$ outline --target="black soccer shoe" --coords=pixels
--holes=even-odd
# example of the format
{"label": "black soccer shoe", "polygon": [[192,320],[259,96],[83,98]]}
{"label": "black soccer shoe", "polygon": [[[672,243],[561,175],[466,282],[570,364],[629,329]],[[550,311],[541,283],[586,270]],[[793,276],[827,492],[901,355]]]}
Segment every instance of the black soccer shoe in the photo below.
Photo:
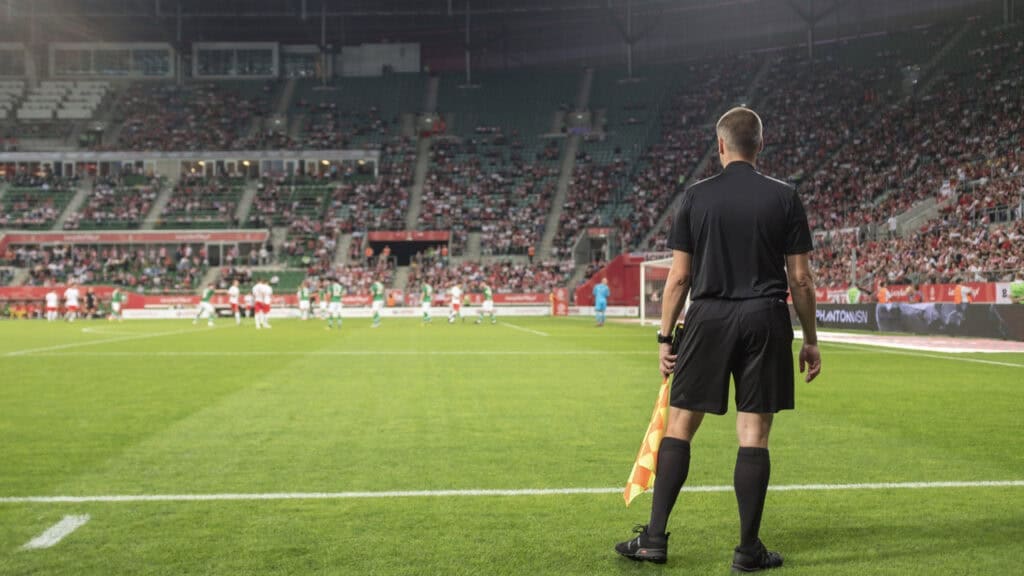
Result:
{"label": "black soccer shoe", "polygon": [[768,550],[759,539],[757,543],[757,548],[750,552],[741,551],[739,547],[735,548],[732,566],[732,571],[746,573],[781,567],[783,564],[783,557],[777,552]]}
{"label": "black soccer shoe", "polygon": [[617,553],[627,558],[637,561],[647,561],[663,565],[667,560],[667,542],[669,534],[666,533],[664,537],[658,538],[648,534],[646,525],[638,525],[632,531],[639,535],[630,540],[618,544],[614,547]]}

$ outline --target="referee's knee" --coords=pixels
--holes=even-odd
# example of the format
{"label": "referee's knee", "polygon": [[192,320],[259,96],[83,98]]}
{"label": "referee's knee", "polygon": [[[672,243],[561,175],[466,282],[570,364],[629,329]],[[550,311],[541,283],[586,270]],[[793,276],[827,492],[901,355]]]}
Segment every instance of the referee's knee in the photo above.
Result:
{"label": "referee's knee", "polygon": [[745,447],[768,448],[769,435],[774,415],[770,413],[762,413],[738,412],[737,419],[737,434],[739,445]]}

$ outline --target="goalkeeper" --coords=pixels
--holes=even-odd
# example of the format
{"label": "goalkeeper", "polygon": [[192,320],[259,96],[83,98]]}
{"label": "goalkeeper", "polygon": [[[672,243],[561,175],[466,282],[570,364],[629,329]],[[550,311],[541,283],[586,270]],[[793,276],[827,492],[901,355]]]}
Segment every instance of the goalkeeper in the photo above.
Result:
{"label": "goalkeeper", "polygon": [[[784,560],[777,552],[768,551],[758,536],[770,473],[768,438],[774,413],[794,407],[793,334],[786,298],[790,290],[804,331],[804,343],[800,355],[801,372],[808,366],[807,382],[821,371],[815,326],[815,291],[808,261],[812,240],[804,208],[793,186],[759,174],[754,166],[763,144],[761,119],[748,108],[733,108],[717,124],[718,152],[724,170],[718,175],[695,184],[684,193],[668,241],[674,257],[664,290],[658,367],[663,375],[673,374],[667,430],[659,448],[649,524],[638,529],[638,536],[615,546],[618,553],[631,559],[666,562],[668,545],[667,521],[690,468],[690,445],[706,413],[722,415],[727,411],[730,375],[734,378],[739,448],[734,471],[734,486],[740,516],[739,544],[733,552],[732,566],[735,571],[750,572],[781,566]],[[690,292],[692,300],[681,336],[678,356],[671,351],[670,333]]]}

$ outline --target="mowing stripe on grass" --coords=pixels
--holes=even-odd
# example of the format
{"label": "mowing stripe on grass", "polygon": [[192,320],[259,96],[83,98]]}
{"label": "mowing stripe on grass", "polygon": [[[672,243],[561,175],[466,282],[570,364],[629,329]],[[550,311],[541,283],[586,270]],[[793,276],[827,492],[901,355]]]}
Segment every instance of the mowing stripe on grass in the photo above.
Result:
{"label": "mowing stripe on grass", "polygon": [[193,327],[192,329],[172,331],[145,335],[129,335],[92,341],[71,343],[67,344],[8,352],[5,356],[12,357],[53,351],[111,343],[122,342],[132,340],[141,340],[187,333],[198,331]]}
{"label": "mowing stripe on grass", "polygon": [[521,331],[541,336],[549,336],[549,334],[544,332],[531,329],[527,328],[514,324],[502,321],[498,324]]}
{"label": "mowing stripe on grass", "polygon": [[967,358],[956,356],[952,356],[909,351],[893,349],[865,344],[866,345],[831,342],[830,345],[844,348],[849,350],[864,351],[869,351],[873,353],[918,357],[936,359],[991,365],[1007,367],[1024,368],[1024,364],[981,359],[975,358]]}
{"label": "mowing stripe on grass", "polygon": [[34,549],[42,549],[49,548],[55,545],[74,531],[87,523],[90,519],[90,515],[81,515],[79,516],[64,516],[63,519],[32,540],[25,544],[22,548],[27,550]]}
{"label": "mowing stripe on grass", "polygon": [[[619,494],[623,492],[623,486],[600,488],[503,489],[501,489],[338,492],[254,493],[136,495],[56,496],[0,497],[0,504],[51,503],[111,503],[146,502],[238,501],[372,499],[432,497],[484,497]],[[998,481],[952,481],[836,484],[807,484],[770,486],[769,490],[789,492],[861,490],[891,490],[959,488],[1024,487],[1024,480],[1002,480]],[[691,486],[682,488],[687,492],[733,492],[733,485],[714,486]]]}

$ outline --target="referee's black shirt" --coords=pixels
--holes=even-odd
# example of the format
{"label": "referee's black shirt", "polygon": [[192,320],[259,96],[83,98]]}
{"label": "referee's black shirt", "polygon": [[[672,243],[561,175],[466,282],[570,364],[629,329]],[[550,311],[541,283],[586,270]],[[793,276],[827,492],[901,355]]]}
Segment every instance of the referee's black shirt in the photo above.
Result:
{"label": "referee's black shirt", "polygon": [[794,186],[760,174],[749,162],[733,161],[720,174],[696,183],[685,192],[674,221],[669,241],[669,248],[692,254],[691,275],[691,299],[726,299],[737,300],[772,297],[787,298],[788,284],[785,268],[785,255],[809,253],[813,246],[806,213]]}

